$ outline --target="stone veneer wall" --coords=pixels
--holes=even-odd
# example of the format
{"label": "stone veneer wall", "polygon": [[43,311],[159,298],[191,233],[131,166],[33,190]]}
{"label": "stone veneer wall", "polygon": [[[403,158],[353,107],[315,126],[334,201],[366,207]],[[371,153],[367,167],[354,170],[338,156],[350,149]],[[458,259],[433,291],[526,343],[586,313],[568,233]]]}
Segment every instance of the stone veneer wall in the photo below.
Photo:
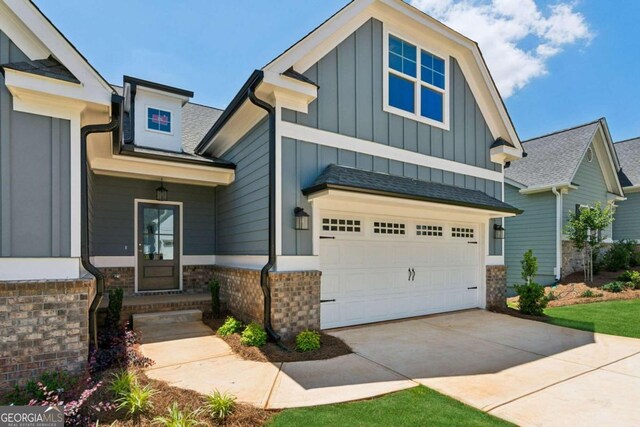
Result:
{"label": "stone veneer wall", "polygon": [[504,265],[493,265],[491,266],[486,266],[486,309],[493,311],[501,311],[506,308],[507,286],[507,267]]}
{"label": "stone veneer wall", "polygon": [[0,327],[2,331],[0,338],[0,391],[6,391],[17,384],[23,384],[44,372],[61,369],[73,372],[80,372],[86,366],[89,348],[88,315],[90,304],[96,291],[94,277],[72,280],[44,281],[0,281]]}
{"label": "stone veneer wall", "polygon": [[[190,265],[188,266],[183,266],[183,293],[191,294],[204,293],[209,293],[209,284],[213,276],[214,265]],[[125,296],[135,295],[135,267],[105,267],[100,269],[105,276],[105,289],[122,288]],[[168,292],[158,292],[162,294]]]}
{"label": "stone veneer wall", "polygon": [[[272,305],[271,309],[272,325],[275,331],[287,340],[302,330],[309,329],[320,330],[320,285],[321,271],[300,271],[298,272],[273,272],[269,273],[271,288]],[[264,299],[260,283],[260,270],[217,266],[214,269],[214,277],[220,281],[221,287],[221,299],[226,305],[230,312],[244,322],[254,321],[262,324]]]}
{"label": "stone veneer wall", "polygon": [[[584,270],[583,265],[582,253],[576,250],[573,243],[570,241],[562,241],[562,268],[561,272],[562,278],[576,272],[581,272]],[[612,243],[603,243],[599,249],[601,254],[607,251],[612,245]]]}

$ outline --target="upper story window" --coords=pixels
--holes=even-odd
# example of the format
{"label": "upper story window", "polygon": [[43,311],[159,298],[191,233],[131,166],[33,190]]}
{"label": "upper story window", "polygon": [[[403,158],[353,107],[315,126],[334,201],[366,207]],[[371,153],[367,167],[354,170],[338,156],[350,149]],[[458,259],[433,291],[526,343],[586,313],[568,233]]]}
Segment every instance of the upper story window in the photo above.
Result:
{"label": "upper story window", "polygon": [[172,115],[170,111],[163,110],[158,108],[148,107],[147,110],[147,129],[149,130],[161,132],[166,133],[172,133]]}
{"label": "upper story window", "polygon": [[388,38],[387,66],[386,68],[387,86],[385,110],[432,125],[443,128],[448,128],[448,97],[447,60],[389,33]]}

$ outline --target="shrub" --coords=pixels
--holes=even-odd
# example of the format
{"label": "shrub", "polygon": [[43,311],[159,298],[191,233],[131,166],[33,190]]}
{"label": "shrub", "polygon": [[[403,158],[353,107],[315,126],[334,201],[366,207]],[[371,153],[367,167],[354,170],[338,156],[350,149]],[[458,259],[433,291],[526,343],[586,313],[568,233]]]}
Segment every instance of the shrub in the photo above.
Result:
{"label": "shrub", "polygon": [[105,321],[107,328],[115,327],[115,326],[119,325],[123,301],[123,289],[119,288],[109,289],[109,300],[106,319]]}
{"label": "shrub", "polygon": [[156,392],[150,385],[142,386],[135,380],[131,385],[129,390],[118,397],[115,401],[119,410],[124,410],[130,416],[137,419],[143,414],[152,408],[152,404],[151,399]]}
{"label": "shrub", "polygon": [[306,330],[299,333],[296,337],[296,350],[301,352],[305,352],[315,350],[320,348],[321,344],[320,334],[316,331]]}
{"label": "shrub", "polygon": [[247,346],[260,347],[266,344],[267,338],[267,334],[262,326],[252,321],[245,329],[242,333],[241,338],[241,344]]}
{"label": "shrub", "polygon": [[222,393],[216,390],[211,394],[205,397],[205,408],[213,418],[223,420],[233,413],[235,406],[236,397],[229,393]]}
{"label": "shrub", "polygon": [[605,267],[603,258],[600,252],[598,251],[593,251],[592,256],[592,266],[593,274],[596,275],[600,273]]}
{"label": "shrub", "polygon": [[559,298],[555,295],[554,291],[551,291],[546,295],[547,301],[553,301],[558,299]]}
{"label": "shrub", "polygon": [[139,342],[137,334],[133,331],[129,330],[127,324],[121,324],[111,328],[104,328],[99,331],[98,338],[98,349],[92,349],[89,362],[89,368],[91,373],[97,373],[108,369],[115,368],[138,367],[143,368],[151,366],[154,362],[150,359],[144,356],[133,346]]}
{"label": "shrub", "polygon": [[522,267],[521,276],[522,278],[527,284],[533,282],[538,270],[538,263],[537,258],[533,255],[533,251],[534,250],[530,249],[525,252],[521,261],[521,269]]}
{"label": "shrub", "polygon": [[122,370],[122,371],[112,374],[112,378],[109,384],[109,390],[117,397],[121,397],[129,393],[132,389],[137,380],[134,374],[126,370]]}
{"label": "shrub", "polygon": [[197,419],[197,411],[185,413],[179,410],[178,404],[175,401],[168,409],[168,416],[163,417],[159,416],[154,418],[152,424],[167,427],[193,427],[202,424]]}
{"label": "shrub", "polygon": [[631,257],[631,253],[626,243],[620,242],[616,242],[605,252],[604,257],[604,262],[605,268],[609,271],[618,271],[624,269],[628,269],[630,265]]}
{"label": "shrub", "polygon": [[210,283],[210,288],[212,300],[212,314],[214,318],[219,318],[221,313],[220,298],[220,283],[216,280],[212,280]]}
{"label": "shrub", "polygon": [[609,292],[616,293],[623,292],[626,287],[624,283],[619,281],[615,281],[617,282],[612,282],[605,285],[604,285],[602,289]]}
{"label": "shrub", "polygon": [[73,389],[78,384],[78,377],[69,374],[63,371],[54,371],[52,372],[45,372],[35,379],[28,381],[23,387],[15,386],[14,390],[3,397],[3,403],[15,405],[27,405],[31,400],[39,401],[45,399],[45,389],[60,394]]}
{"label": "shrub", "polygon": [[601,297],[604,295],[601,293],[596,293],[591,290],[592,289],[588,289],[584,291],[583,291],[581,295],[579,296],[582,298],[592,298]]}
{"label": "shrub", "polygon": [[548,301],[545,296],[544,287],[535,283],[530,283],[525,285],[515,285],[515,289],[519,296],[519,302],[520,312],[528,315],[541,316],[547,305]]}
{"label": "shrub", "polygon": [[224,337],[241,331],[243,326],[242,322],[228,315],[223,325],[216,331],[219,335]]}
{"label": "shrub", "polygon": [[632,270],[628,270],[618,276],[618,280],[627,283],[629,288],[636,289],[640,289],[640,272]]}

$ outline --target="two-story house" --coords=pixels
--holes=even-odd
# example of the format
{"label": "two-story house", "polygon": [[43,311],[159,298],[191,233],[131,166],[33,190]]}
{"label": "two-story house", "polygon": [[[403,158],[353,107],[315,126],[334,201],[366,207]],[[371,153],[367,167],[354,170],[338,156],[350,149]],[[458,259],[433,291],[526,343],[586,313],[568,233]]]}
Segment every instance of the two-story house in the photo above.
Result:
{"label": "two-story house", "polygon": [[[61,150],[60,137],[24,133],[46,113],[26,118],[21,132],[0,133],[2,147],[16,145],[19,137],[32,145],[18,159],[2,157],[2,209],[15,210],[10,227],[2,226],[1,290],[20,295],[29,279],[42,299],[67,294],[80,301],[72,315],[57,317],[60,326],[79,321],[79,341],[71,353],[77,362],[86,348],[86,326],[95,331],[95,314],[110,287],[125,288],[125,313],[207,306],[207,284],[214,279],[220,281],[222,298],[231,312],[242,319],[262,321],[272,338],[288,336],[303,329],[324,329],[471,308],[502,307],[506,285],[503,219],[521,212],[504,201],[504,164],[522,158],[522,146],[476,43],[400,0],[357,0],[350,3],[270,63],[255,71],[223,112],[189,103],[192,92],[126,76],[121,86],[108,86],[58,32],[60,50],[73,51],[84,75],[59,51],[28,50],[30,44],[56,30],[30,1],[7,0],[1,4],[15,19],[0,21],[0,27],[11,46],[0,45],[4,74],[1,130],[22,102],[12,76],[39,80],[35,90],[61,85],[84,87],[92,78],[101,91],[101,113],[92,124],[71,120],[70,137],[64,134],[71,154],[55,156],[57,170],[71,170],[72,176],[50,182],[51,170],[25,166],[51,159],[40,150]],[[56,61],[56,67],[81,82],[62,80],[38,72],[43,61]],[[36,327],[29,345],[37,349],[48,335]],[[39,190],[31,195],[11,190],[16,184]],[[69,128],[53,126],[50,119],[42,127],[57,134]],[[29,37],[8,31],[13,22]],[[37,207],[37,219],[21,213]],[[18,321],[9,321],[19,341]]]}

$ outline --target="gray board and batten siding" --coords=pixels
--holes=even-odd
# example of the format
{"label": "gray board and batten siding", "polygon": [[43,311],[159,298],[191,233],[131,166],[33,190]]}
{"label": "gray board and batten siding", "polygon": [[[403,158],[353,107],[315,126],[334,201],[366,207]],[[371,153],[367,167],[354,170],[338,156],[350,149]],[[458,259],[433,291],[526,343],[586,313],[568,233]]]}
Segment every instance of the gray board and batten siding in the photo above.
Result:
{"label": "gray board and batten siding", "polygon": [[[5,257],[69,257],[71,251],[70,230],[70,122],[66,120],[14,111],[12,96],[4,83],[4,77],[0,74],[0,256]],[[21,61],[29,59],[4,33],[0,31],[0,64]]]}
{"label": "gray board and batten siding", "polygon": [[[133,179],[90,174],[91,183],[89,200],[91,240],[91,253],[95,256],[133,256],[135,248],[135,199],[156,200],[156,189],[159,185],[158,181]],[[168,201],[173,202],[183,202],[183,234],[183,255],[215,255],[215,188],[164,182],[164,187],[168,189]]]}
{"label": "gray board and batten siding", "polygon": [[[383,111],[383,31],[381,22],[372,18],[303,74],[319,84],[318,98],[310,104],[308,115],[284,109],[282,118],[286,121],[445,159],[472,165],[500,172],[502,166],[490,161],[490,147],[494,140],[457,62],[452,58],[450,62],[450,130],[447,131]],[[284,138],[282,150],[282,203],[283,255],[311,255],[311,232],[294,230],[293,210],[297,205],[309,212],[310,207],[300,189],[310,185],[326,166],[332,163],[480,190],[491,196],[502,200],[501,183],[344,150]],[[501,255],[502,245],[491,235],[489,255]]]}

